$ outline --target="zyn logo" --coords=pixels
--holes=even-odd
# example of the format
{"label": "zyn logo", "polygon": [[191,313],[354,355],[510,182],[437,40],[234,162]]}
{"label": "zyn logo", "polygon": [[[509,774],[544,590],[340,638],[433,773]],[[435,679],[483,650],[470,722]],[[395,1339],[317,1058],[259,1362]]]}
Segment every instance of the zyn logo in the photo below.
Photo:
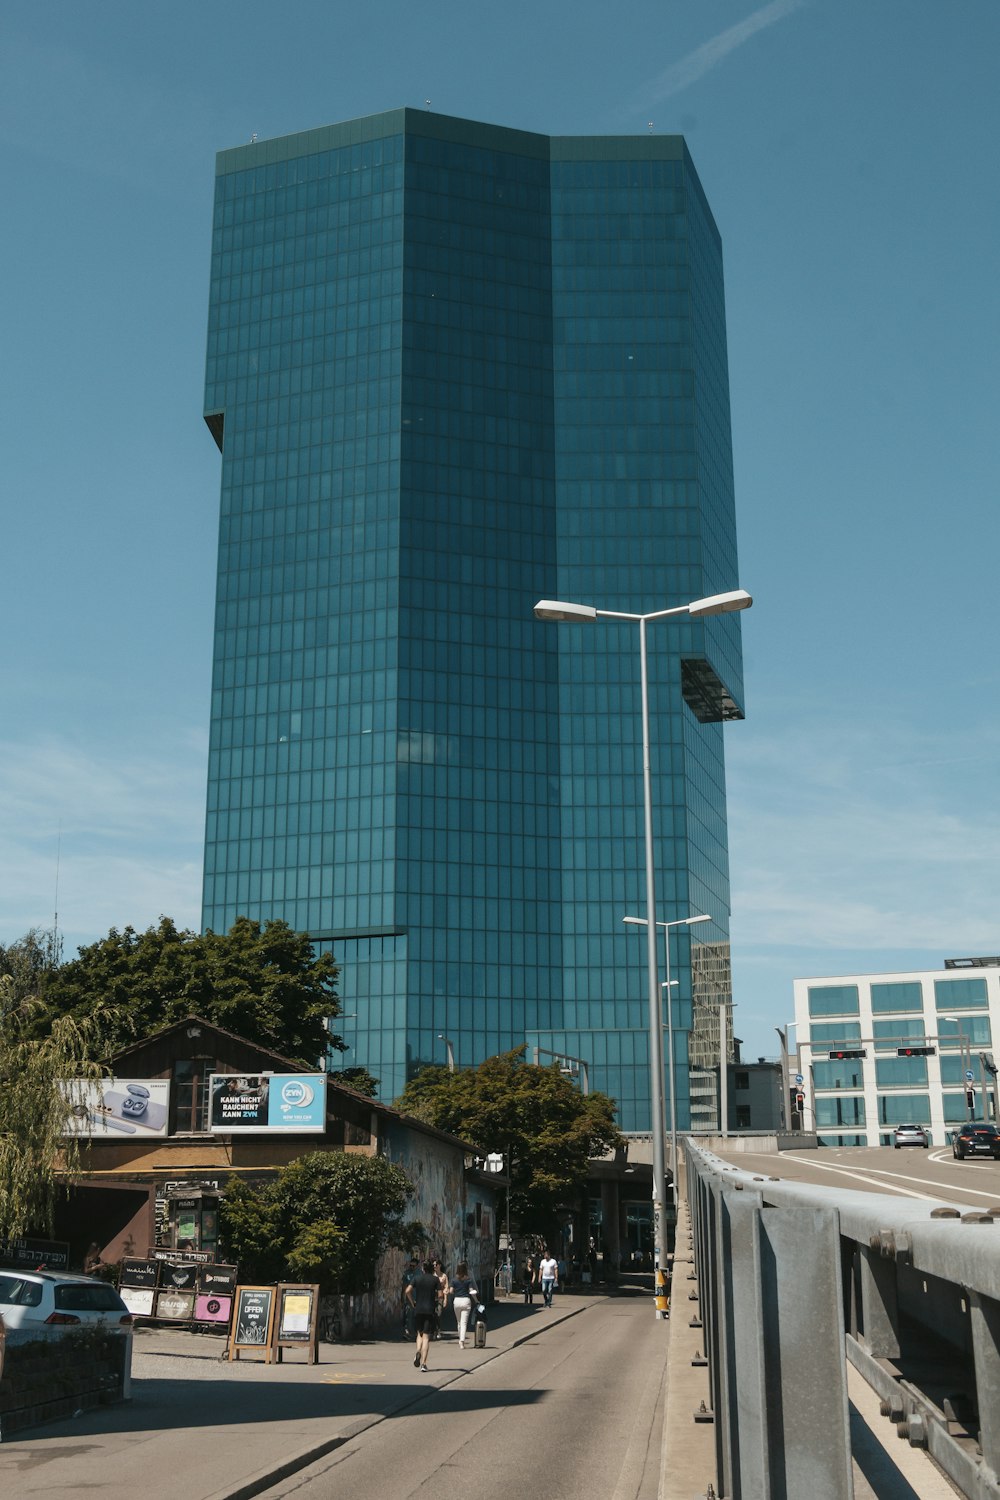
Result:
{"label": "zyn logo", "polygon": [[314,1091],[312,1086],[303,1080],[295,1078],[284,1083],[281,1090],[281,1107],[282,1111],[307,1108],[314,1100]]}

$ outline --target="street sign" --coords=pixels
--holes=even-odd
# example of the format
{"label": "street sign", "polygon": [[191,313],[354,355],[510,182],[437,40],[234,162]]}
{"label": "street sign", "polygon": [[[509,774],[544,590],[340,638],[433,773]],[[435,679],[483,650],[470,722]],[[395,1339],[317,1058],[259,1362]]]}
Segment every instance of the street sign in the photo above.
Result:
{"label": "street sign", "polygon": [[795,1081],[796,1085],[802,1085],[804,1082],[804,1077],[799,1072],[795,1076]]}
{"label": "street sign", "polygon": [[974,1077],[974,1074],[972,1070],[966,1070],[965,1075],[966,1080],[973,1081]]}

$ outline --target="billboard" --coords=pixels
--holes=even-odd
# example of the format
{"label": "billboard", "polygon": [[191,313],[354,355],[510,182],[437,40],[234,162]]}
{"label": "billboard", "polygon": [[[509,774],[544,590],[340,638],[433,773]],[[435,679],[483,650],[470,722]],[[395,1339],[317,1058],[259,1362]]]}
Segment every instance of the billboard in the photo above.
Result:
{"label": "billboard", "polygon": [[66,1134],[108,1139],[129,1135],[145,1137],[168,1135],[170,1081],[162,1079],[109,1078],[100,1080],[68,1080],[60,1085],[70,1109],[66,1127]]}
{"label": "billboard", "polygon": [[323,1133],[325,1129],[326,1079],[325,1074],[258,1074],[254,1075],[214,1074],[210,1078],[211,1105],[210,1130],[214,1132],[293,1133]]}

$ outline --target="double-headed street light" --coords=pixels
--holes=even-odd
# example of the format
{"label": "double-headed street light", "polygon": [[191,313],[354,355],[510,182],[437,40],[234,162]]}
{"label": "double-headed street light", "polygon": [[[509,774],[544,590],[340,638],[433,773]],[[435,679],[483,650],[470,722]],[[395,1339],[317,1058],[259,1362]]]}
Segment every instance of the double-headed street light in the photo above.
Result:
{"label": "double-headed street light", "polygon": [[602,618],[633,621],[639,624],[646,881],[648,932],[647,949],[650,1073],[653,1155],[654,1266],[656,1317],[667,1316],[667,1302],[661,1265],[662,1203],[665,1176],[662,1053],[662,1020],[656,957],[655,893],[650,768],[646,629],[648,622],[671,617],[701,618],[746,609],[753,603],[751,595],[742,589],[694,600],[684,605],[643,614],[598,609],[591,605],[543,599],[533,608],[536,619],[580,624]]}
{"label": "double-headed street light", "polygon": [[[675,982],[670,979],[670,929],[681,925],[688,926],[698,923],[713,920],[709,914],[702,914],[668,922],[657,921],[655,925],[664,931],[667,978],[663,986],[666,991],[668,1047],[668,1064],[670,1096],[671,1169],[672,1173],[671,1198],[673,1208],[676,1214],[677,1202],[677,1154],[678,1150],[676,1112],[675,1064],[672,1017],[673,1013],[672,998],[669,993],[670,986]],[[627,924],[647,926],[646,918],[625,915],[621,920]],[[662,1079],[662,1020],[659,1030],[661,1042],[659,1068]]]}

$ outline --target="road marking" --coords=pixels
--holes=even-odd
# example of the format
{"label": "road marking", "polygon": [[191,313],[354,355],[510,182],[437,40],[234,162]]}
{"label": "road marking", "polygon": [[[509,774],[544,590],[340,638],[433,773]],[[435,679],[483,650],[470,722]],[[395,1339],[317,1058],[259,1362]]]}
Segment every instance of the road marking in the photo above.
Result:
{"label": "road marking", "polygon": [[341,1374],[337,1373],[322,1377],[322,1383],[340,1384],[366,1380],[376,1380],[385,1378],[384,1372],[369,1373]]}
{"label": "road marking", "polygon": [[[817,1169],[841,1174],[857,1180],[881,1186],[900,1195],[936,1202],[952,1202],[947,1195],[950,1191],[1000,1202],[1000,1186],[991,1190],[976,1189],[963,1183],[929,1184],[923,1179],[893,1172],[886,1168],[871,1166],[850,1168],[811,1160],[789,1153],[791,1157]],[[879,1181],[881,1177],[894,1177],[905,1181],[919,1183],[925,1188],[936,1186],[942,1190],[938,1193],[916,1192]],[[938,1156],[932,1156],[929,1160],[942,1161]],[[873,1178],[871,1174],[879,1174]]]}

